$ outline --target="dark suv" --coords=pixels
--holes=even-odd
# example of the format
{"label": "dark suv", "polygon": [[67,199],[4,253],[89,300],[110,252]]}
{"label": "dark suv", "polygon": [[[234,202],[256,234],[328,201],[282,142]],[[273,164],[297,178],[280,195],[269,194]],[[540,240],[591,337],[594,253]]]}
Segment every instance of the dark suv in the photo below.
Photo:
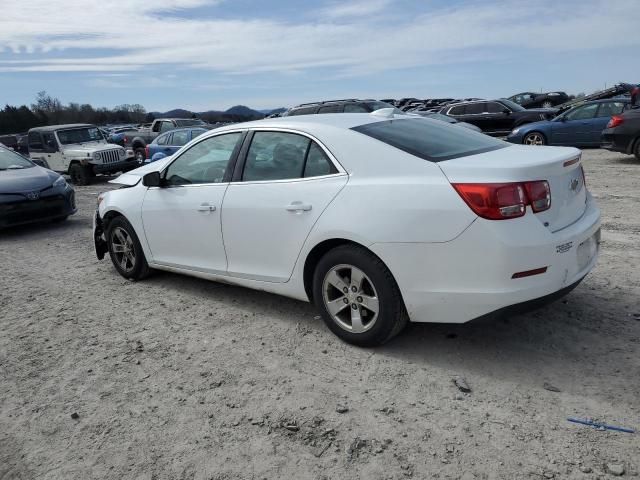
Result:
{"label": "dark suv", "polygon": [[521,106],[507,99],[500,99],[496,100],[481,100],[448,104],[441,109],[440,113],[450,116],[461,122],[466,122],[477,126],[485,133],[493,135],[506,135],[514,128],[524,124],[544,120],[549,120],[553,118],[558,110],[554,109],[525,109]]}
{"label": "dark suv", "polygon": [[385,108],[396,108],[392,105],[381,101],[370,99],[361,100],[355,99],[343,99],[341,100],[332,100],[302,104],[291,108],[286,114],[286,116],[292,116],[312,114],[337,113],[368,113]]}

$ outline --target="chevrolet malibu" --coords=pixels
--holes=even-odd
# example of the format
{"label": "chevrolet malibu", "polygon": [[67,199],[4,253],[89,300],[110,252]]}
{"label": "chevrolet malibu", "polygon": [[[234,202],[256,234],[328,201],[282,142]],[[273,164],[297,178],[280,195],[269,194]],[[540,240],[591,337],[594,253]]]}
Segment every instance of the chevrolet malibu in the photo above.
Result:
{"label": "chevrolet malibu", "polygon": [[563,295],[577,285],[595,265],[599,246],[600,213],[585,184],[580,152],[574,148],[518,146],[434,120],[396,115],[391,108],[367,114],[332,114],[278,118],[224,127],[197,137],[172,156],[124,174],[116,180],[123,187],[100,195],[94,222],[95,248],[100,260],[108,252],[117,271],[127,279],[142,279],[153,269],[181,273],[266,291],[315,303],[329,329],[345,341],[363,346],[381,345],[402,331],[408,321],[461,323],[498,311],[518,310]]}

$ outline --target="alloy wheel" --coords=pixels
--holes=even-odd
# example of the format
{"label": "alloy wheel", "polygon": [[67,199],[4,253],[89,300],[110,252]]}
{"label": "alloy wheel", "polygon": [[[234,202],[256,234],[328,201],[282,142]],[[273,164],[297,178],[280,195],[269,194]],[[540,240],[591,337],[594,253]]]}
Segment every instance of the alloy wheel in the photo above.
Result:
{"label": "alloy wheel", "polygon": [[123,271],[127,273],[131,272],[134,268],[136,263],[136,259],[134,245],[133,241],[129,233],[124,229],[120,227],[113,228],[111,235],[111,241],[112,251],[118,264]]}
{"label": "alloy wheel", "polygon": [[529,145],[538,145],[536,146],[544,145],[544,139],[541,134],[537,133],[531,133],[526,136],[524,140],[524,144]]}
{"label": "alloy wheel", "polygon": [[380,308],[378,296],[374,284],[364,272],[355,266],[342,264],[334,267],[326,273],[323,283],[323,300],[326,308],[335,323],[345,330],[352,333],[362,333],[371,329],[376,322]]}

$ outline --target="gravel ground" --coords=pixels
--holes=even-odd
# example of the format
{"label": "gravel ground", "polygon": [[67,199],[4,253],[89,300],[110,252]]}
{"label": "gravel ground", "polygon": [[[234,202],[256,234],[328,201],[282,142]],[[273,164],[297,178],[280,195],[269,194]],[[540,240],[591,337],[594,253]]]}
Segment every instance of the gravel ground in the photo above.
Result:
{"label": "gravel ground", "polygon": [[[109,261],[97,262],[92,250],[91,219],[97,193],[111,187],[103,182],[76,189],[80,211],[64,223],[20,228],[0,234],[0,479],[245,479],[562,478],[607,478],[615,473],[634,478],[640,470],[640,436],[569,424],[567,416],[590,417],[616,425],[640,429],[640,163],[631,157],[588,149],[584,154],[588,185],[603,210],[603,248],[598,268],[567,298],[535,312],[506,320],[462,325],[411,325],[403,335],[382,348],[367,350],[343,344],[326,329],[311,305],[263,293],[161,272],[138,284],[121,279]],[[463,394],[451,380],[464,376],[472,392]]]}

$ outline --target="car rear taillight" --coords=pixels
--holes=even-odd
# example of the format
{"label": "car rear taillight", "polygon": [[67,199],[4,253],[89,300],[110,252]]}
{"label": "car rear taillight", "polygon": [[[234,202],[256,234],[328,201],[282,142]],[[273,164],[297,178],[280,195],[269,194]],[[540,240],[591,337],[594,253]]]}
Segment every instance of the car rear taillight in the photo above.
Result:
{"label": "car rear taillight", "polygon": [[145,147],[145,158],[150,158],[149,155],[149,147],[147,144]]}
{"label": "car rear taillight", "polygon": [[614,128],[620,125],[624,122],[624,118],[623,117],[618,115],[613,115],[615,116],[612,116],[607,125],[606,128]]}
{"label": "car rear taillight", "polygon": [[128,139],[125,135],[123,138],[123,142],[125,145],[128,141]]}
{"label": "car rear taillight", "polygon": [[530,205],[535,213],[541,212],[550,208],[551,202],[551,192],[547,181],[534,181],[528,182],[476,184],[462,183],[451,184],[469,207],[479,216],[487,219],[498,220],[517,218],[525,215],[527,206]]}

